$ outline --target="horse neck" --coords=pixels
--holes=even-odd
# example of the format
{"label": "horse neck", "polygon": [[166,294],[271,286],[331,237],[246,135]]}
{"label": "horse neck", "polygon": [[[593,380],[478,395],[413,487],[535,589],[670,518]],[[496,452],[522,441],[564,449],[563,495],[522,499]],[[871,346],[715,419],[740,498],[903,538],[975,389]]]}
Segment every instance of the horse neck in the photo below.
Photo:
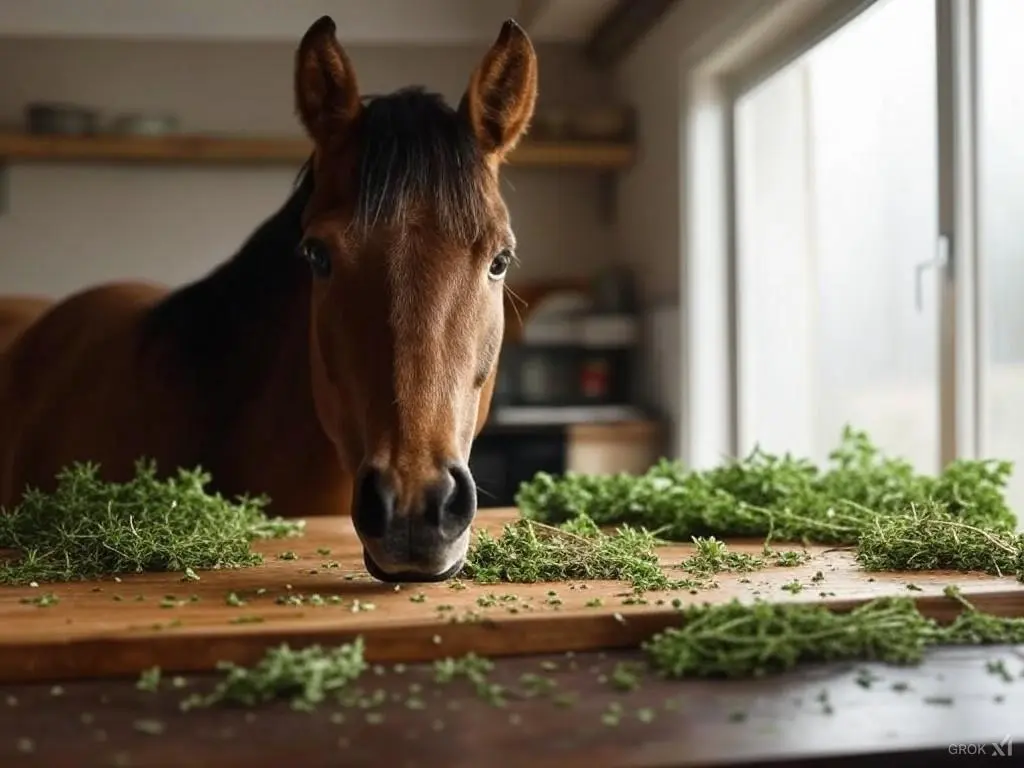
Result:
{"label": "horse neck", "polygon": [[198,458],[211,465],[253,439],[288,450],[281,442],[304,440],[303,453],[328,445],[312,404],[309,359],[309,274],[303,263],[292,254],[301,237],[301,214],[304,202],[301,188],[280,210],[261,225],[233,258],[200,280],[173,293],[150,313],[148,331],[164,353],[169,352],[170,372],[191,395],[204,441]]}

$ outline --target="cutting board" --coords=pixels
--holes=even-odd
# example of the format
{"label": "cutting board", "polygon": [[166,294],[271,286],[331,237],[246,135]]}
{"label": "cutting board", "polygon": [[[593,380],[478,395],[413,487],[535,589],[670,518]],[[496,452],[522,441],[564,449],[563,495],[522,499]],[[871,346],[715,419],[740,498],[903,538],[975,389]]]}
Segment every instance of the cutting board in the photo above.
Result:
{"label": "cutting board", "polygon": [[[882,595],[908,595],[917,599],[924,613],[946,621],[959,611],[955,602],[942,596],[943,587],[954,582],[980,608],[1004,615],[1024,615],[1024,587],[1014,579],[955,573],[865,573],[855,565],[851,551],[810,547],[811,561],[796,567],[772,567],[748,574],[719,574],[716,587],[692,594],[687,591],[645,594],[646,603],[631,602],[629,585],[617,582],[480,585],[465,581],[395,587],[372,580],[364,572],[360,545],[348,518],[311,519],[302,538],[259,542],[255,547],[267,556],[264,565],[247,569],[200,572],[200,581],[182,581],[182,574],[135,574],[96,582],[0,588],[0,682],[134,675],[156,664],[166,671],[191,672],[213,669],[221,659],[250,665],[273,645],[337,644],[363,636],[370,661],[423,661],[472,653],[492,656],[632,647],[678,620],[673,598],[689,603],[766,599],[778,602],[823,603],[841,611]],[[518,514],[515,509],[481,510],[476,526],[496,533]],[[662,564],[675,579],[687,575],[674,566],[693,551],[689,544],[659,548]],[[734,551],[760,552],[760,541],[729,542]],[[803,587],[795,593],[782,588],[796,579]],[[41,607],[39,597],[54,595],[58,602]],[[298,559],[280,559],[280,553],[294,552]],[[311,595],[319,595],[323,604],[309,604]],[[229,605],[232,594],[246,604]]]}

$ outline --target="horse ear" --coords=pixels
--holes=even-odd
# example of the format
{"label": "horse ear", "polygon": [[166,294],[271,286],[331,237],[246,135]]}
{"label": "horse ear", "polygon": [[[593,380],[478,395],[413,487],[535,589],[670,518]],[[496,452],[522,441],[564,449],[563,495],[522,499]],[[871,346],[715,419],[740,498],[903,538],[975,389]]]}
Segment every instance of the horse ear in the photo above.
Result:
{"label": "horse ear", "polygon": [[502,158],[513,149],[526,130],[533,115],[538,90],[538,70],[536,54],[527,34],[514,20],[508,19],[502,26],[498,37],[472,75],[469,86],[460,104],[460,110],[468,120],[479,145],[484,152]]}
{"label": "horse ear", "polygon": [[308,134],[319,145],[323,146],[333,137],[347,130],[359,114],[361,102],[353,67],[347,55],[335,36],[336,26],[330,16],[323,16],[311,25],[301,40],[296,54],[295,77],[295,95],[297,112]]}

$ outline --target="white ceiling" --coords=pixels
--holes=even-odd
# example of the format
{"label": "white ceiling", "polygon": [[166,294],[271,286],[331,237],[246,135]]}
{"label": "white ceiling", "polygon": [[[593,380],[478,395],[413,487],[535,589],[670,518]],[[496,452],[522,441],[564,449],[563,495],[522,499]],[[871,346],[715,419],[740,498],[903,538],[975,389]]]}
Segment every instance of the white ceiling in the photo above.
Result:
{"label": "white ceiling", "polygon": [[0,36],[33,37],[64,37],[297,42],[310,23],[323,14],[331,15],[337,23],[339,39],[346,44],[429,44],[482,43],[494,39],[504,18],[524,17],[532,39],[538,42],[581,41],[614,0],[0,0]]}

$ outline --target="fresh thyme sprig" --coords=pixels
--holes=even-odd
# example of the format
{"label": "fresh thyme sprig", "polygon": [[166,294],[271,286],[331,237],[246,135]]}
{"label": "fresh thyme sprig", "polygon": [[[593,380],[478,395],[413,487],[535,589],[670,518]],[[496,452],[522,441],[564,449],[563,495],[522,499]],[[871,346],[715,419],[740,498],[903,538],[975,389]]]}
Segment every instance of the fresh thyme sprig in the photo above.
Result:
{"label": "fresh thyme sprig", "polygon": [[117,573],[148,571],[180,571],[251,566],[262,562],[262,556],[251,549],[253,540],[299,535],[304,523],[267,517],[263,510],[268,500],[264,498],[238,498],[234,503],[206,490],[211,476],[200,470],[180,470],[174,475],[161,479],[153,462],[138,461],[134,477],[125,483],[103,482],[96,464],[76,463],[59,472],[53,494],[30,489],[16,508],[0,514],[0,549],[14,551],[15,560],[0,561],[0,585],[82,580]]}
{"label": "fresh thyme sprig", "polygon": [[878,598],[842,614],[821,605],[793,604],[773,604],[760,600],[746,606],[737,600],[717,605],[692,605],[681,608],[682,624],[659,632],[643,645],[651,666],[666,677],[754,677],[788,670],[803,662],[878,661],[894,664],[913,664],[919,662],[928,648],[937,645],[974,645],[1024,642],[1024,619],[1004,618],[978,611],[952,587],[946,590],[947,596],[959,600],[965,608],[952,624],[943,626],[921,614],[912,598],[900,597]]}

